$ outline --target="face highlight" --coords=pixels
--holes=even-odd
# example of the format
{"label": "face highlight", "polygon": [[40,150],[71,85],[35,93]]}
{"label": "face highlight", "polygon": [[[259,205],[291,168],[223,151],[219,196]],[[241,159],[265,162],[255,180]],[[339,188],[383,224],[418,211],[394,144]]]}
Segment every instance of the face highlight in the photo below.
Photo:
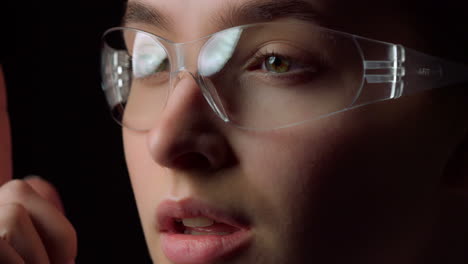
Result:
{"label": "face highlight", "polygon": [[[442,182],[447,162],[465,135],[457,120],[449,118],[458,109],[447,107],[452,99],[428,93],[370,105],[341,113],[320,120],[286,128],[266,131],[249,131],[225,124],[214,113],[205,100],[196,82],[190,78],[181,78],[171,92],[157,123],[147,132],[138,132],[123,128],[123,136],[127,163],[148,248],[154,263],[338,263],[417,263],[418,259],[428,248],[440,215],[444,193]],[[237,1],[199,0],[195,1],[163,0],[130,0],[125,25],[141,29],[175,42],[194,40],[222,29],[271,17],[254,11],[270,11],[273,18],[284,21],[301,19],[331,25],[341,22],[321,20],[333,16],[334,1],[275,1]],[[283,69],[288,61],[272,61],[271,66]],[[214,62],[203,69],[210,73],[221,67]],[[396,42],[414,42],[400,34]],[[244,10],[247,5],[250,13],[227,11]],[[389,31],[403,32],[406,28],[395,28]],[[277,7],[282,3],[282,12],[270,8]],[[358,35],[360,27],[350,27]]]}

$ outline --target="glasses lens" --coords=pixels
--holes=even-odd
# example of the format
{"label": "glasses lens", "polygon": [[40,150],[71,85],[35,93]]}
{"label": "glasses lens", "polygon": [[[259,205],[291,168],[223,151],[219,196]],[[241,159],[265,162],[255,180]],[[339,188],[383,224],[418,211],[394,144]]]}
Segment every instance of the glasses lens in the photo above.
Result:
{"label": "glasses lens", "polygon": [[[352,105],[359,94],[363,81],[363,61],[360,50],[352,36],[322,28],[309,23],[265,23],[228,29],[189,43],[177,44],[180,52],[196,53],[185,57],[198,59],[198,63],[189,70],[197,74],[198,82],[206,99],[215,112],[224,120],[245,128],[264,129],[276,128],[314,119],[346,108]],[[103,65],[104,87],[115,118],[125,126],[137,130],[144,130],[154,126],[162,113],[169,91],[171,71],[169,56],[165,45],[172,45],[151,34],[133,29],[118,29],[107,32],[104,38]],[[181,58],[187,54],[179,54]]]}
{"label": "glasses lens", "polygon": [[[205,84],[214,88],[223,104],[223,109],[231,122],[241,127],[263,129],[275,128],[309,120],[344,109],[352,104],[358,94],[362,84],[363,68],[362,58],[353,38],[348,35],[324,29],[308,23],[290,24],[272,23],[243,27],[241,32],[220,32],[211,37],[212,41],[208,41],[200,52],[198,67]],[[223,65],[221,69],[204,65]],[[218,50],[218,56],[213,56],[214,50]],[[234,42],[236,46],[234,50],[230,49]]]}
{"label": "glasses lens", "polygon": [[126,127],[137,130],[143,130],[147,129],[157,121],[166,101],[169,84],[169,70],[170,66],[167,52],[157,37],[141,31],[130,29],[118,29],[106,33],[104,37],[103,60],[103,78],[104,88],[115,119],[120,123]]}

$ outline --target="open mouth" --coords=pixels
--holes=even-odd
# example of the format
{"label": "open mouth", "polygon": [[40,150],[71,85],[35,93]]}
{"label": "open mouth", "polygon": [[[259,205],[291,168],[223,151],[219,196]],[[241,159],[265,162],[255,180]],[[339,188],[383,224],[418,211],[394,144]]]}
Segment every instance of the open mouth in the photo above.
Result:
{"label": "open mouth", "polygon": [[163,252],[173,263],[196,264],[206,264],[214,262],[222,257],[232,256],[241,249],[245,247],[251,239],[250,228],[244,222],[237,218],[196,201],[190,199],[179,202],[171,201],[164,201],[158,208],[158,218],[160,238]]}
{"label": "open mouth", "polygon": [[194,235],[198,236],[203,235],[216,235],[220,236],[225,235],[229,235],[235,232],[239,231],[239,229],[233,226],[223,223],[216,222],[212,219],[205,217],[197,217],[193,218],[174,219],[174,230],[176,233],[190,235]]}

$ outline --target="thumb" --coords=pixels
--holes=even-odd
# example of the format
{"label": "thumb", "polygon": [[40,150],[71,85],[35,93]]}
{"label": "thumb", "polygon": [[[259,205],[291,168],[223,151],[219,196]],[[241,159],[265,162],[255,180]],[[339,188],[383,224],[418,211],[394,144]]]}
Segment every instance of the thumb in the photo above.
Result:
{"label": "thumb", "polygon": [[51,203],[56,207],[64,214],[64,208],[60,198],[59,194],[53,185],[48,182],[44,180],[40,177],[35,175],[31,175],[24,178],[24,181],[30,185],[40,196]]}

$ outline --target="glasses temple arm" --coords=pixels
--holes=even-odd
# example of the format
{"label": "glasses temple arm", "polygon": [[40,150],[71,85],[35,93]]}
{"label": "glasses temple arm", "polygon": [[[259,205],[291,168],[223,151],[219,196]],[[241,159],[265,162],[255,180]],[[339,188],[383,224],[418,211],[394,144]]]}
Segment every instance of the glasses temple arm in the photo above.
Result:
{"label": "glasses temple arm", "polygon": [[432,56],[407,48],[403,48],[404,51],[403,58],[404,76],[402,77],[403,87],[400,95],[407,95],[432,89],[452,86],[468,82],[468,66],[463,65],[440,58]]}

